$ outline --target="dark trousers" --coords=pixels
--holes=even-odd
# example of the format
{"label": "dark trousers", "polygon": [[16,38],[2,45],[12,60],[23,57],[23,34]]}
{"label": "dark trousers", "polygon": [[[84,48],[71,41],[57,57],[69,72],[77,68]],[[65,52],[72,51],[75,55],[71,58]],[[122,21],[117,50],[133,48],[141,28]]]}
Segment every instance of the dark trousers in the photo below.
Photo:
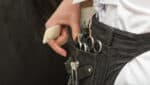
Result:
{"label": "dark trousers", "polygon": [[48,18],[49,18],[53,11],[54,11],[61,0],[0,0],[0,85],[65,85],[65,75],[64,62],[64,58],[59,56],[52,51],[47,45],[43,45],[42,43],[42,39],[44,31],[45,31],[44,24]]}
{"label": "dark trousers", "polygon": [[150,33],[142,34],[137,35],[132,33],[121,31],[115,28],[111,27],[99,22],[96,18],[95,16],[93,17],[92,28],[94,38],[100,40],[102,43],[102,51],[98,53],[94,53],[84,52],[75,48],[74,47],[74,46],[69,45],[70,49],[70,55],[68,56],[76,56],[79,61],[79,67],[78,71],[79,85],[113,85],[116,78],[118,74],[121,70],[126,64],[137,56],[141,54],[146,51],[150,50]]}

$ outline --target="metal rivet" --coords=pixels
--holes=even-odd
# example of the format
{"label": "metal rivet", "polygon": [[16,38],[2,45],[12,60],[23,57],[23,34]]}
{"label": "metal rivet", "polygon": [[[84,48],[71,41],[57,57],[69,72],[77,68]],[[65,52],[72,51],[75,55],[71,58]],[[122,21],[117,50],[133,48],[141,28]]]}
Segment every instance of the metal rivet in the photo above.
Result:
{"label": "metal rivet", "polygon": [[92,68],[88,68],[88,70],[91,74],[92,71]]}

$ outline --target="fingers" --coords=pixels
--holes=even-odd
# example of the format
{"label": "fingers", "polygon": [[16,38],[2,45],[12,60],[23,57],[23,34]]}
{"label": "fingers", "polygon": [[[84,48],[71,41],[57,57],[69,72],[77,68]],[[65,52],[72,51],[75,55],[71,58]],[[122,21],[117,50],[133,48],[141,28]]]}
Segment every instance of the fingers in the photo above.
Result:
{"label": "fingers", "polygon": [[61,25],[61,27],[62,27],[61,30],[60,35],[55,39],[49,41],[48,43],[51,48],[57,53],[63,56],[66,56],[67,54],[66,50],[64,50],[61,46],[65,44],[67,41],[68,36],[67,34],[67,30],[64,28],[62,26],[69,26],[72,28],[72,36],[74,40],[75,40],[75,39],[77,35],[80,30],[79,29],[80,26],[79,25],[78,18],[79,20],[79,12],[80,10],[79,5],[75,5],[71,3],[73,2],[69,0],[64,0],[59,6],[52,16],[49,19],[46,23],[45,26],[47,28],[52,27],[56,25]]}
{"label": "fingers", "polygon": [[62,56],[66,57],[67,56],[67,52],[62,48],[58,45],[58,42],[57,44],[55,40],[52,40],[48,42],[49,45],[54,51]]}
{"label": "fingers", "polygon": [[68,37],[67,33],[67,29],[62,26],[63,25],[67,25],[68,23],[67,19],[60,18],[59,16],[53,16],[46,22],[45,27],[47,28],[57,25],[61,25],[61,30],[60,34],[56,39],[52,40],[51,39],[48,43],[49,45],[54,51],[62,56],[65,56],[63,57],[67,56],[67,54],[66,50],[61,47],[63,45],[67,42]]}
{"label": "fingers", "polygon": [[54,51],[62,56],[66,57],[67,55],[66,49],[65,51],[61,46],[65,44],[67,42],[68,38],[67,29],[66,28],[62,28],[62,30],[60,36],[55,40],[50,40],[48,43],[50,46]]}
{"label": "fingers", "polygon": [[76,38],[78,34],[79,32],[80,34],[80,25],[78,20],[77,22],[71,23],[72,33],[73,40],[76,40]]}
{"label": "fingers", "polygon": [[[66,56],[67,54],[66,50],[61,47],[63,45],[67,42],[68,38],[67,29],[62,26],[61,27],[61,32],[59,36],[58,35],[57,39],[53,40],[50,40],[48,43],[51,48],[57,53],[63,56]],[[78,20],[77,19],[71,22],[69,21],[71,20],[66,21],[66,19],[63,19],[57,20],[58,17],[54,18],[51,18],[51,19],[47,21],[46,26],[47,27],[53,26],[58,24],[63,25],[68,25],[69,24],[71,26],[72,30],[72,34],[73,40],[75,40],[77,36],[77,35],[80,31],[80,25]]]}
{"label": "fingers", "polygon": [[68,38],[67,28],[66,30],[65,26],[63,29],[62,27],[61,35],[56,39],[56,43],[58,43],[58,45],[62,46],[63,45],[67,42]]}

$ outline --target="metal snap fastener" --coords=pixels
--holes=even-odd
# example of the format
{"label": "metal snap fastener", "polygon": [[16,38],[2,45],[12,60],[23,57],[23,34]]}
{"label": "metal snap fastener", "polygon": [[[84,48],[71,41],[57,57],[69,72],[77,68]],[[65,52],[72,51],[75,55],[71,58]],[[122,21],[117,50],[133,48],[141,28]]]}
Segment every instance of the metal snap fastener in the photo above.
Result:
{"label": "metal snap fastener", "polygon": [[88,72],[92,73],[90,72],[92,72],[92,68],[88,68]]}

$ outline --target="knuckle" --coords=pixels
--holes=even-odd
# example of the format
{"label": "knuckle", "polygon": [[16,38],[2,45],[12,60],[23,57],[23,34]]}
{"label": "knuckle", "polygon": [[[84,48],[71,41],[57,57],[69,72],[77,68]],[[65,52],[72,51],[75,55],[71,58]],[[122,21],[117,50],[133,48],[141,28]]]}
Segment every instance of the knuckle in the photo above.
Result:
{"label": "knuckle", "polygon": [[51,18],[46,21],[45,26],[46,27],[48,27],[56,24],[56,20],[51,17]]}
{"label": "knuckle", "polygon": [[45,27],[48,27],[50,22],[50,20],[47,20],[46,24],[45,22]]}

